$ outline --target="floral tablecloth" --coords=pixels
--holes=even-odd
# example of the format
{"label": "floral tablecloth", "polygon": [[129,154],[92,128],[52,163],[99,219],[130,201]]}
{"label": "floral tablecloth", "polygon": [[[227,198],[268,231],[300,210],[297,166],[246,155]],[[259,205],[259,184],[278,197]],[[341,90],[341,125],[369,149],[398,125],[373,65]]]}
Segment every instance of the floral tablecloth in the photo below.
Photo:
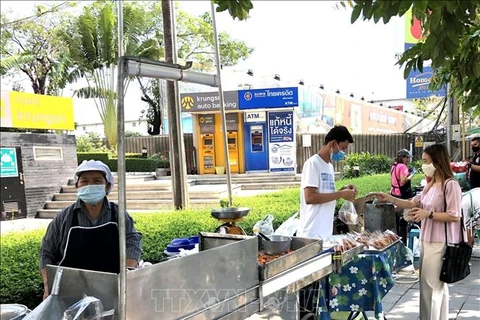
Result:
{"label": "floral tablecloth", "polygon": [[376,319],[383,318],[383,312],[382,299],[395,284],[392,272],[402,269],[412,264],[412,261],[407,259],[407,249],[403,243],[399,241],[388,249],[382,252],[363,253],[359,255],[351,262],[342,267],[340,272],[330,274],[328,278],[322,279],[318,302],[319,312],[319,319],[324,320],[330,320],[330,312],[347,311],[353,312],[370,311],[374,311]]}

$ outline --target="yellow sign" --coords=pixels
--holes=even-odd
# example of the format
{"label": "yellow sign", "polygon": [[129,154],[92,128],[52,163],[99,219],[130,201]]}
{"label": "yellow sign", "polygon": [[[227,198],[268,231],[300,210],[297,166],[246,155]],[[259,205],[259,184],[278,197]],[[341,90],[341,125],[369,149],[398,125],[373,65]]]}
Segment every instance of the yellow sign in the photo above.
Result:
{"label": "yellow sign", "polygon": [[23,128],[36,129],[65,130],[75,130],[74,119],[73,100],[69,98],[41,95],[19,92],[8,92],[2,91],[1,101],[2,100],[1,108],[2,114],[1,127]]}
{"label": "yellow sign", "polygon": [[405,43],[408,44],[415,44],[419,42],[423,35],[422,24],[421,26],[421,21],[412,16],[412,11],[411,9],[406,12],[405,17]]}
{"label": "yellow sign", "polygon": [[423,147],[423,137],[416,137],[415,140],[415,147]]}
{"label": "yellow sign", "polygon": [[189,110],[194,106],[194,102],[193,98],[189,96],[185,96],[185,97],[181,99],[181,104],[184,109]]}

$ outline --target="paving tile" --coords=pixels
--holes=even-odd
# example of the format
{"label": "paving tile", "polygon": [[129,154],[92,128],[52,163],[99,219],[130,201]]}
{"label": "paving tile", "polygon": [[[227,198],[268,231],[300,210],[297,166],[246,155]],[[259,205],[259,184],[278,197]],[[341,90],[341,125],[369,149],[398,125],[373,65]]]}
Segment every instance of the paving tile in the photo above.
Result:
{"label": "paving tile", "polygon": [[472,291],[474,289],[470,286],[458,286],[454,287],[449,287],[449,293],[451,297],[454,296],[464,296],[468,297]]}
{"label": "paving tile", "polygon": [[397,294],[390,292],[383,298],[382,303],[385,304],[386,302],[391,303],[395,303],[401,299],[404,295],[405,294]]}
{"label": "paving tile", "polygon": [[457,315],[456,320],[467,320],[479,319],[480,317],[480,311],[472,310],[463,310]]}

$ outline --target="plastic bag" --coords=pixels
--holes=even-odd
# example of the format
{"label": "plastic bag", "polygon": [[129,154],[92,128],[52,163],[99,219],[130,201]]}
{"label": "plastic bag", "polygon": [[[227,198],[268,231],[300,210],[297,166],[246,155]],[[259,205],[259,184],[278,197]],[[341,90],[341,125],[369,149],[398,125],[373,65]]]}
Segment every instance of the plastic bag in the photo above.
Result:
{"label": "plastic bag", "polygon": [[63,300],[59,295],[50,295],[39,305],[30,313],[23,320],[31,320],[52,319],[56,319],[60,320],[63,314],[67,307]]}
{"label": "plastic bag", "polygon": [[274,234],[277,235],[289,236],[293,236],[299,227],[300,225],[300,219],[296,218],[299,216],[300,212],[298,211],[280,225],[278,229],[276,230]]}
{"label": "plastic bag", "polygon": [[271,214],[267,214],[263,219],[255,223],[253,227],[253,232],[256,236],[260,232],[267,236],[273,234],[274,231],[273,226],[273,222],[274,218]]}
{"label": "plastic bag", "polygon": [[339,211],[339,219],[344,223],[348,225],[356,225],[358,222],[358,215],[354,206],[353,202],[347,201],[345,200],[342,206]]}
{"label": "plastic bag", "polygon": [[94,297],[84,295],[84,298],[79,301],[71,306],[64,312],[62,320],[81,320],[85,319],[92,320],[102,320],[106,316],[113,315],[113,310],[105,312],[103,306],[102,302],[98,299]]}
{"label": "plastic bag", "polygon": [[67,306],[63,300],[59,295],[60,287],[61,282],[63,273],[63,268],[58,268],[56,271],[55,276],[52,287],[51,294],[39,305],[30,313],[23,320],[30,320],[53,319],[61,319],[64,312],[67,308]]}

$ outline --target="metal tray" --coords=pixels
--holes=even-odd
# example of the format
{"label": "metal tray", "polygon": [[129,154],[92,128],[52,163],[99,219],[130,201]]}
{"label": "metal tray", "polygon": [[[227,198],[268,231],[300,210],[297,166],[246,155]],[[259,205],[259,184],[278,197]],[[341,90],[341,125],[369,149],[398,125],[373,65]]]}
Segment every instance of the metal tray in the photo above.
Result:
{"label": "metal tray", "polygon": [[364,251],[365,254],[375,254],[382,253],[388,250],[394,246],[396,246],[400,241],[401,243],[401,238],[384,248],[380,250],[374,249],[369,249]]}
{"label": "metal tray", "polygon": [[334,252],[333,257],[332,256],[333,261],[334,271],[336,272],[340,271],[343,266],[351,262],[355,257],[364,252],[364,245],[360,245],[356,247],[347,251],[343,252],[338,251]]}
{"label": "metal tray", "polygon": [[[297,237],[292,237],[291,248],[294,251],[270,262],[263,265],[258,265],[259,281],[264,281],[273,277],[322,253],[323,241],[319,239],[313,239]],[[200,251],[208,250],[216,247],[221,246],[253,237],[250,236],[236,235],[212,233],[200,232]],[[258,248],[257,255],[260,251],[261,245],[261,239],[257,236]]]}
{"label": "metal tray", "polygon": [[291,268],[316,256],[322,252],[323,246],[323,240],[297,237],[292,237],[291,248],[292,252],[282,256],[265,264],[259,266],[259,279],[262,281],[269,279]]}
{"label": "metal tray", "polygon": [[231,207],[233,208],[226,208],[212,209],[211,212],[212,217],[216,218],[217,219],[238,219],[244,217],[248,214],[251,209],[249,208],[235,208]]}

